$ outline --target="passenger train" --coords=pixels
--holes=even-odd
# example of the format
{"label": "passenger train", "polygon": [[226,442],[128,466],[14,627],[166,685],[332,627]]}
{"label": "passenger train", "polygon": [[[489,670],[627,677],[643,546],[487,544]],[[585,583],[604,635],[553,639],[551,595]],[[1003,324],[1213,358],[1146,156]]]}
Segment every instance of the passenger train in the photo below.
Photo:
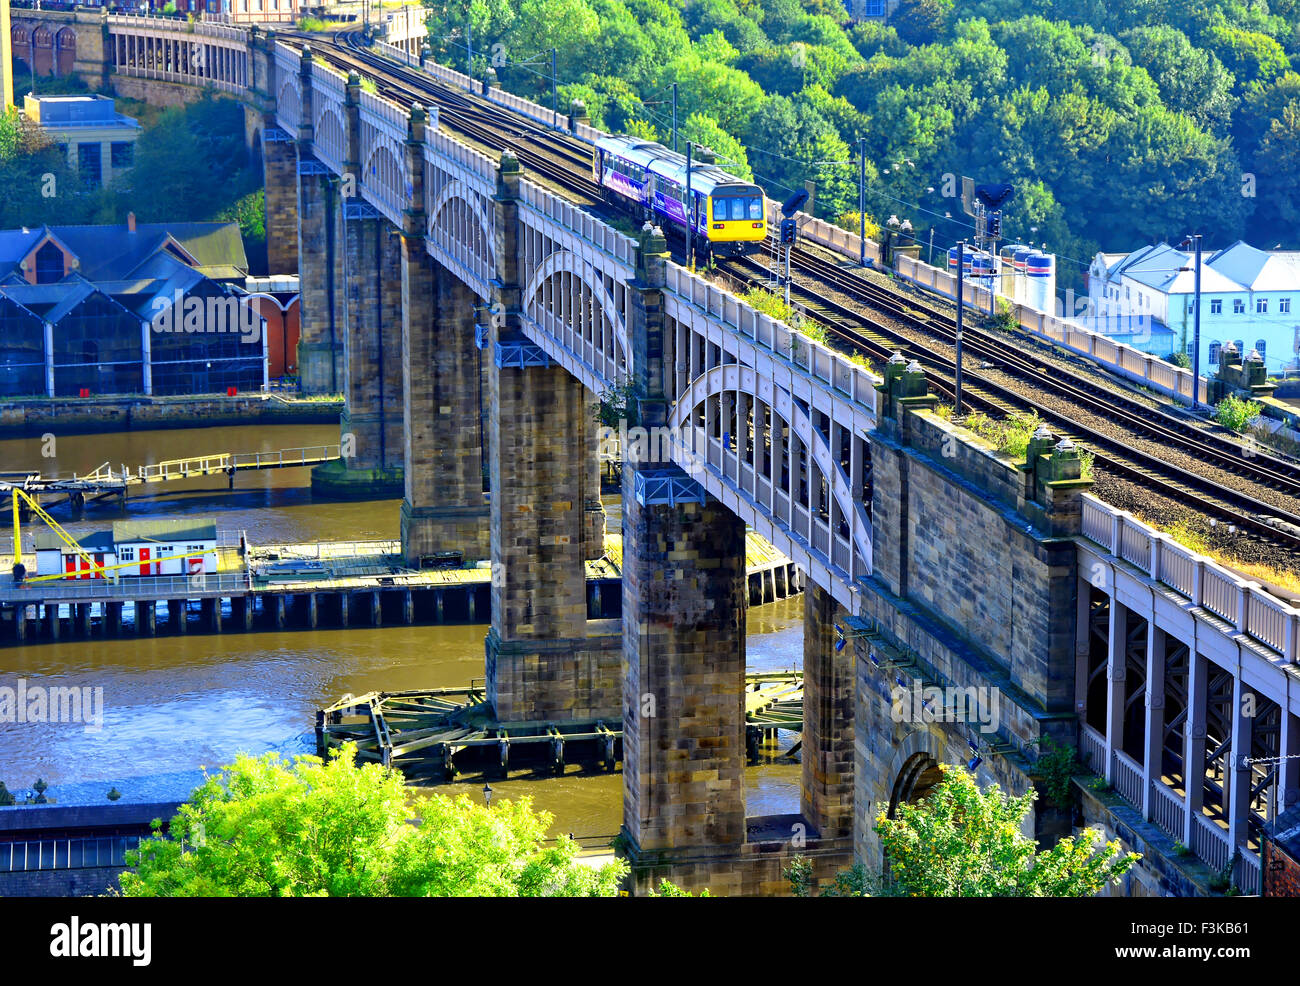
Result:
{"label": "passenger train", "polygon": [[764,192],[760,187],[731,175],[713,164],[691,162],[690,185],[692,203],[687,203],[687,158],[657,143],[626,136],[609,136],[596,140],[593,155],[593,177],[605,190],[609,199],[630,206],[637,215],[661,224],[667,233],[670,226],[685,238],[688,226],[694,225],[694,244],[697,254],[739,255],[755,251],[768,235]]}

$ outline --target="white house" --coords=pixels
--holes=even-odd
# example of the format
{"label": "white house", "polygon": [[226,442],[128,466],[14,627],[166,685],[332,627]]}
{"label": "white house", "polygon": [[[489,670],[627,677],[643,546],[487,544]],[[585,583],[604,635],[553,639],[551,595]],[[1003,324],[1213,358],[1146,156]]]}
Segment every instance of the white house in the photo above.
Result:
{"label": "white house", "polygon": [[[63,573],[78,580],[95,578],[216,573],[218,566],[215,524],[204,520],[115,521],[111,531],[98,531],[80,538],[78,543],[97,565],[112,569],[102,575],[94,571],[90,563],[52,531],[41,531],[36,535],[35,545],[37,564],[35,575],[52,575]],[[137,563],[113,569],[119,563]]]}
{"label": "white house", "polygon": [[[1202,298],[1201,355],[1203,373],[1216,366],[1221,345],[1231,339],[1244,354],[1257,349],[1273,375],[1298,366],[1297,349],[1300,342],[1300,252],[1262,251],[1239,240],[1222,250],[1202,252],[1201,289]],[[1097,254],[1089,270],[1090,327],[1143,350],[1160,355],[1181,351],[1191,355],[1195,307],[1194,255],[1160,243],[1126,254]]]}

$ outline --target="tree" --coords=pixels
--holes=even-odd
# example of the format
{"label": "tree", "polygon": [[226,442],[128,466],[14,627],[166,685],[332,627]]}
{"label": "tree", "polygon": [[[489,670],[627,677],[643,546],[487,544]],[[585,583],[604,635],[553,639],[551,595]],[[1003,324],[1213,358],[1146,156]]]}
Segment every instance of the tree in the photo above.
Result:
{"label": "tree", "polygon": [[689,140],[710,148],[714,151],[718,165],[737,177],[752,180],[753,175],[744,146],[734,137],[721,128],[714,119],[704,114],[695,113],[689,116],[679,129],[679,148],[682,140]]}
{"label": "tree", "polygon": [[1090,897],[1117,881],[1141,856],[1122,852],[1118,840],[1104,843],[1099,832],[1090,828],[1072,837],[1064,837],[1051,849],[1037,852],[1034,841],[1023,834],[1022,825],[1037,795],[1032,789],[1021,797],[1008,796],[995,784],[981,792],[972,774],[961,766],[939,765],[944,777],[921,803],[899,805],[894,819],[879,815],[874,831],[880,836],[888,866],[888,894],[898,896],[955,897]]}
{"label": "tree", "polygon": [[1235,79],[1212,52],[1194,47],[1185,34],[1173,27],[1162,26],[1134,28],[1120,36],[1136,65],[1146,69],[1159,88],[1165,105],[1172,110],[1188,115],[1201,127],[1221,136],[1225,134],[1238,100],[1233,94]]}
{"label": "tree", "polygon": [[121,876],[122,894],[129,897],[184,896],[614,896],[626,866],[618,861],[597,869],[576,862],[577,846],[571,839],[543,842],[551,816],[533,811],[528,797],[483,808],[463,796],[410,799],[400,772],[374,764],[355,766],[355,745],[347,744],[327,761],[303,755],[288,763],[273,752],[258,758],[243,756],[197,788],[172,821],[168,835],[142,841],[138,851],[127,854],[132,869]]}
{"label": "tree", "polygon": [[941,40],[946,32],[947,23],[953,12],[954,0],[902,0],[889,20],[899,38],[911,45],[918,46]]}

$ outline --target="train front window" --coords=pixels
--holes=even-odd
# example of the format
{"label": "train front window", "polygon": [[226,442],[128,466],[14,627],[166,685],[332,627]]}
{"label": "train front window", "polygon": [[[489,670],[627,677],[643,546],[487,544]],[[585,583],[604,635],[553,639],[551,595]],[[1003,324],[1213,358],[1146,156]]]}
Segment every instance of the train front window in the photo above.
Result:
{"label": "train front window", "polygon": [[714,221],[721,221],[757,220],[762,218],[762,211],[761,200],[756,197],[727,197],[714,199]]}

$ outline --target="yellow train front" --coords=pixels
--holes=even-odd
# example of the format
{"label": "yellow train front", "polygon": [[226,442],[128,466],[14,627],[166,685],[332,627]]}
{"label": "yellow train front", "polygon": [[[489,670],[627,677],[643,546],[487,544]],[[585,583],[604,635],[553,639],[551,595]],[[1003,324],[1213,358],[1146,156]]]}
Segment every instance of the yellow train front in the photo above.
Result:
{"label": "yellow train front", "polygon": [[712,252],[721,255],[738,255],[755,251],[767,237],[767,227],[763,192],[756,185],[720,184],[711,189],[706,198],[707,206],[705,210],[707,219],[705,234]]}

